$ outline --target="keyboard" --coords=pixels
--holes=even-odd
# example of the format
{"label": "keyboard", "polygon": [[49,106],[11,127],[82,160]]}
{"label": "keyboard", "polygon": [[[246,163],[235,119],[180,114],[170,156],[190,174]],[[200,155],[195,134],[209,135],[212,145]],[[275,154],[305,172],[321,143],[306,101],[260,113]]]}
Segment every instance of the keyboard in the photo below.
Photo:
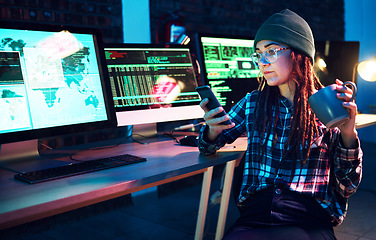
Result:
{"label": "keyboard", "polygon": [[83,174],[106,169],[141,162],[146,161],[146,158],[128,154],[111,157],[84,161],[70,164],[68,165],[50,168],[27,172],[15,174],[14,178],[31,184],[48,181],[71,176]]}

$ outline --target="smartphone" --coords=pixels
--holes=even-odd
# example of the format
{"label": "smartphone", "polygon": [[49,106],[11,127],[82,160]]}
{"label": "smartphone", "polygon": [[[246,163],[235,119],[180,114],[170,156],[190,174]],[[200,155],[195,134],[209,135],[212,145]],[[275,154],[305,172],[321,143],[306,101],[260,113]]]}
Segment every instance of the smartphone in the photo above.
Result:
{"label": "smartphone", "polygon": [[[200,86],[196,88],[196,90],[199,94],[202,100],[206,98],[210,99],[206,106],[210,110],[221,106],[218,100],[215,96],[211,89],[208,85],[203,85],[205,86]],[[214,117],[221,117],[227,114],[225,113],[227,112],[223,111],[219,113]],[[230,125],[232,122],[229,120],[227,120],[221,123],[220,124],[226,125]]]}

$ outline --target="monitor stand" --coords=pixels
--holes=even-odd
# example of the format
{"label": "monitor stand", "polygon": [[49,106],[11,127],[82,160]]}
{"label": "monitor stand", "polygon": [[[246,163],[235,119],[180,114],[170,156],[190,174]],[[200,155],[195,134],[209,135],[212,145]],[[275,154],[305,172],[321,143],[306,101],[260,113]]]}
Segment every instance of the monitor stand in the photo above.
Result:
{"label": "monitor stand", "polygon": [[129,127],[129,136],[131,136],[131,141],[136,142],[143,144],[147,144],[144,142],[149,138],[157,137],[158,136],[157,129],[157,124],[155,123],[149,123],[147,124],[140,124],[134,125]]}
{"label": "monitor stand", "polygon": [[54,159],[41,157],[38,150],[38,139],[33,140],[11,143],[0,145],[0,168],[11,171],[17,173],[32,171],[53,167],[61,166],[65,165],[70,164],[70,162],[55,160]]}

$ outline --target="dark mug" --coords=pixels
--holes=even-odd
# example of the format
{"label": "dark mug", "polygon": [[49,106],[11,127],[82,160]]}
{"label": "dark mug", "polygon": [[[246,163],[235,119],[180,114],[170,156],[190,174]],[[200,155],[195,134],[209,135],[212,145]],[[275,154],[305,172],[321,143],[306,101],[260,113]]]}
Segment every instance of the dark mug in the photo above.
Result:
{"label": "dark mug", "polygon": [[[318,118],[326,127],[331,128],[337,127],[348,121],[350,116],[348,110],[342,106],[343,101],[337,98],[336,84],[333,84],[319,90],[314,94],[309,97],[308,102],[310,104],[311,108]],[[356,96],[357,92],[357,88],[354,82],[347,81],[343,83],[343,86],[351,86],[353,93],[350,101],[353,101]]]}

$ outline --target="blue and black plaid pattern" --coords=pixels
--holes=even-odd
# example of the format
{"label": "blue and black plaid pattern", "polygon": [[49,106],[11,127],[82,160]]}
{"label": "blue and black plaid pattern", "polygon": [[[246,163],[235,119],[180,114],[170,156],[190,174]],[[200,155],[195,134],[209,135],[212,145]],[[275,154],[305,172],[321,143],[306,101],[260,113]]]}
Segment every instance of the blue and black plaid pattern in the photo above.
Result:
{"label": "blue and black plaid pattern", "polygon": [[[332,216],[334,225],[340,224],[346,215],[347,207],[347,198],[355,192],[361,180],[362,166],[362,151],[358,142],[358,148],[348,150],[340,146],[340,132],[338,128],[332,129],[327,128],[319,122],[319,136],[314,140],[309,157],[304,166],[299,159],[302,153],[291,154],[282,160],[284,145],[291,131],[292,107],[286,98],[281,96],[279,102],[278,123],[273,129],[276,135],[264,136],[264,142],[266,149],[263,155],[259,158],[259,147],[260,137],[259,132],[252,130],[255,109],[258,91],[254,91],[246,96],[228,113],[232,121],[237,125],[233,128],[223,131],[215,143],[210,143],[204,140],[204,133],[207,126],[203,126],[199,139],[199,147],[202,154],[212,154],[227,143],[233,142],[246,131],[248,140],[243,177],[240,195],[238,200],[240,204],[252,194],[265,189],[272,188],[276,186],[298,192],[315,198],[326,211]],[[293,156],[299,160],[293,161]],[[274,148],[272,146],[274,140]]]}

